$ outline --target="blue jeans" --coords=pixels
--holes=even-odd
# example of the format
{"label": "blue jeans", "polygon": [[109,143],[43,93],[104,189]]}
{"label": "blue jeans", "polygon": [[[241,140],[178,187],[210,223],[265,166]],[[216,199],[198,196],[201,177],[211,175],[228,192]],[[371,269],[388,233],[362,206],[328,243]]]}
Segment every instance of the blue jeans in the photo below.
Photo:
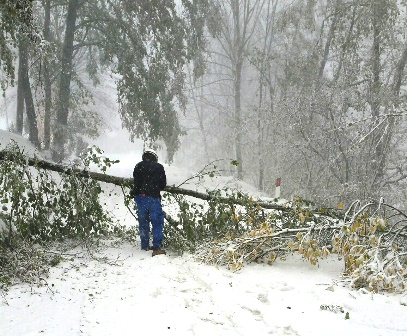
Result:
{"label": "blue jeans", "polygon": [[155,197],[136,195],[135,198],[135,202],[137,206],[137,211],[139,224],[139,228],[141,244],[141,248],[145,249],[149,247],[150,220],[152,225],[153,244],[153,248],[157,248],[161,246],[161,244],[163,237],[163,233],[164,215],[163,213],[160,199]]}

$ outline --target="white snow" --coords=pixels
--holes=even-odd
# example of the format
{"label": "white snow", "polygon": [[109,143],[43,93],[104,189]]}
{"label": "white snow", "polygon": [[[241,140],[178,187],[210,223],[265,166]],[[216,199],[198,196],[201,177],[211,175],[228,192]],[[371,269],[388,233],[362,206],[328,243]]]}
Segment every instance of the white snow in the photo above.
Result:
{"label": "white snow", "polygon": [[[127,244],[116,246],[107,240],[105,248],[98,252],[97,257],[107,256],[111,262],[96,261],[85,250],[77,249],[67,252],[66,260],[51,269],[50,277],[44,280],[44,287],[34,287],[24,284],[14,286],[0,298],[0,336],[38,335],[61,336],[86,335],[102,336],[149,335],[203,335],[284,335],[315,336],[339,335],[400,336],[407,335],[407,296],[365,293],[361,291],[350,290],[341,280],[343,261],[332,255],[317,267],[292,255],[285,261],[278,260],[271,266],[260,264],[247,265],[240,271],[235,273],[224,268],[211,266],[196,262],[191,254],[180,256],[170,251],[166,256],[151,257],[151,252],[141,251],[139,244]],[[138,224],[122,204],[120,193],[106,198],[107,204],[124,224],[130,226]],[[169,181],[177,183],[188,178],[193,174],[171,166],[166,166]],[[245,186],[227,178],[214,181],[205,180],[199,188],[210,187],[230,183],[244,190]],[[122,175],[130,177],[135,157],[121,154],[123,168]],[[320,309],[323,305],[331,307],[333,311]],[[104,184],[107,191],[115,188]],[[349,319],[344,319],[348,312]]]}

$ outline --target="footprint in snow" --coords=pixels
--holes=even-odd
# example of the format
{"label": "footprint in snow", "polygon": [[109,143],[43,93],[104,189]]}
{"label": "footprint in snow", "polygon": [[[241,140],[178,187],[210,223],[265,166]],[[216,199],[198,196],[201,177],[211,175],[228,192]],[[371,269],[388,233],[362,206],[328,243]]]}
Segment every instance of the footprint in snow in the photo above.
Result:
{"label": "footprint in snow", "polygon": [[280,291],[290,291],[294,289],[295,288],[290,286],[284,285],[284,287],[280,288]]}

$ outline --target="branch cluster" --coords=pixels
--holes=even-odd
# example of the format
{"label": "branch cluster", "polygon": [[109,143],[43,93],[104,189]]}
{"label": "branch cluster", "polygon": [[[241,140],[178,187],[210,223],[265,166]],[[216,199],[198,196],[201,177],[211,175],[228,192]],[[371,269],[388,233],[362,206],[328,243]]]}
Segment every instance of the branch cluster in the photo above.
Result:
{"label": "branch cluster", "polygon": [[221,237],[207,241],[199,246],[196,253],[197,259],[206,263],[225,266],[236,271],[251,262],[265,262],[271,265],[277,258],[284,259],[290,253],[297,253],[314,265],[318,264],[318,260],[327,256],[332,253],[342,256],[344,260],[344,277],[349,279],[350,287],[358,289],[363,288],[375,292],[386,291],[400,293],[405,292],[407,287],[407,216],[401,211],[381,202],[371,202],[362,206],[358,203],[353,204],[345,215],[343,221],[319,213],[298,203],[294,203],[289,211],[284,214],[275,211],[270,213],[260,221],[247,221],[246,230],[238,234],[234,231],[229,231]]}

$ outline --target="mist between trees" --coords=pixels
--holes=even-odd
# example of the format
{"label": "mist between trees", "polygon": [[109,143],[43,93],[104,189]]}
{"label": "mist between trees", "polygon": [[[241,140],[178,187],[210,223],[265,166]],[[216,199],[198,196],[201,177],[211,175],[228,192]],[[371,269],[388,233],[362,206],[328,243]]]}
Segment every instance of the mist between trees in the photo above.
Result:
{"label": "mist between trees", "polygon": [[9,128],[16,133],[27,135],[32,143],[51,152],[56,163],[79,153],[88,145],[86,138],[97,138],[103,130],[104,110],[91,109],[95,92],[109,73],[115,74],[120,118],[131,139],[139,138],[149,145],[161,146],[166,149],[168,162],[200,167],[214,160],[224,158],[237,160],[237,169],[220,165],[219,169],[257,186],[261,190],[273,194],[276,177],[282,177],[282,197],[296,195],[333,205],[338,203],[349,204],[355,199],[384,197],[388,202],[402,208],[406,206],[406,63],[407,59],[406,22],[406,2],[393,0],[293,0],[207,0],[189,1],[71,0],[5,0],[0,5],[2,86],[7,98],[17,91]]}

